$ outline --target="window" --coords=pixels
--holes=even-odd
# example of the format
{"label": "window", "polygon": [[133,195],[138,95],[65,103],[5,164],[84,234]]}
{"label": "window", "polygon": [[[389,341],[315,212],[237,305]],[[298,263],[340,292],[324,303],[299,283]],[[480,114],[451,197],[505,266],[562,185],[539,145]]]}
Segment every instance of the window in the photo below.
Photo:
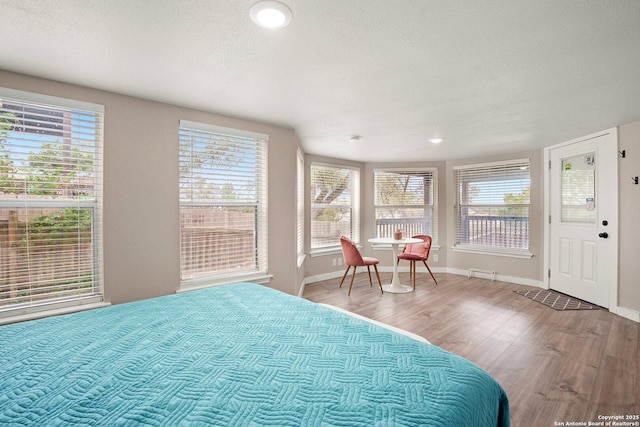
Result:
{"label": "window", "polygon": [[302,152],[298,149],[297,156],[297,167],[296,172],[297,176],[296,189],[296,233],[297,255],[297,267],[300,268],[304,259],[304,182],[304,160]]}
{"label": "window", "polygon": [[561,178],[561,189],[560,193],[561,199],[561,223],[586,224],[596,224],[597,220],[595,207],[596,193],[596,173],[595,158],[596,152],[577,155],[562,159]]}
{"label": "window", "polygon": [[456,212],[456,248],[472,248],[494,252],[510,253],[515,255],[527,253],[529,246],[530,171],[529,159],[480,165],[466,166],[454,168],[457,195]]}
{"label": "window", "polygon": [[179,144],[181,243],[181,279],[183,287],[202,283],[219,283],[242,279],[255,280],[267,277],[267,135],[185,121],[180,121]]}
{"label": "window", "polygon": [[102,133],[103,107],[91,104],[0,88],[0,318],[83,304],[101,302],[103,289],[102,268]]}
{"label": "window", "polygon": [[374,200],[377,237],[391,237],[397,229],[403,230],[404,236],[425,235],[431,235],[435,246],[437,241],[437,171],[433,169],[424,169],[404,170],[387,169],[387,170],[374,170]]}
{"label": "window", "polygon": [[340,249],[339,237],[343,235],[357,242],[359,241],[359,224],[360,220],[359,207],[359,170],[345,167],[319,164],[311,164],[311,251],[316,251]]}

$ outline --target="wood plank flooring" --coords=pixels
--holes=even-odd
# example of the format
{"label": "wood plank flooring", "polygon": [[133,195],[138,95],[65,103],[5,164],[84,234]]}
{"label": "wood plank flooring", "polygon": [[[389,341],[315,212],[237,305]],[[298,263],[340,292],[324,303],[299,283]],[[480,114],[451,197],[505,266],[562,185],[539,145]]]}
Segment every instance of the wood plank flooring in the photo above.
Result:
{"label": "wood plank flooring", "polygon": [[[599,422],[598,416],[640,414],[640,329],[637,323],[602,310],[556,311],[514,293],[517,289],[532,289],[526,286],[449,274],[436,274],[437,287],[427,273],[418,272],[416,291],[408,294],[381,294],[377,286],[370,287],[366,272],[356,275],[351,296],[347,296],[348,278],[340,289],[339,278],[306,285],[303,297],[312,301],[330,304],[417,334],[424,337],[434,344],[469,359],[492,374],[502,385],[510,399],[511,420],[512,426],[558,426],[568,422]],[[410,283],[408,274],[400,273],[403,283]],[[381,273],[383,282],[390,280],[390,273]]]}

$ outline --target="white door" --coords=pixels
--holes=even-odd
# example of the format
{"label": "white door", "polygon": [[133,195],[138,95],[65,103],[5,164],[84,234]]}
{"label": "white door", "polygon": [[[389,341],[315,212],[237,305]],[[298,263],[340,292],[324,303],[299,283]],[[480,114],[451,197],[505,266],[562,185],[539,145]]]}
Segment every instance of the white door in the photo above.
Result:
{"label": "white door", "polygon": [[550,239],[549,280],[550,288],[606,308],[618,301],[611,301],[617,293],[617,234],[618,230],[617,145],[617,128],[571,141],[549,150],[550,214]]}

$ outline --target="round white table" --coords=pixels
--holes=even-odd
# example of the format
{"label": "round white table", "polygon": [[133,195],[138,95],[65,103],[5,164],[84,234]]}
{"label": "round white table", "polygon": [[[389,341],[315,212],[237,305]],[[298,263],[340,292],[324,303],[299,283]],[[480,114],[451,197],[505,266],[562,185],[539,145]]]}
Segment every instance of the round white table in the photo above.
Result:
{"label": "round white table", "polygon": [[393,255],[393,276],[390,284],[384,284],[382,287],[385,292],[396,293],[404,293],[413,292],[413,287],[406,285],[402,285],[399,280],[397,264],[397,255],[400,250],[401,245],[417,243],[423,242],[423,240],[416,238],[405,238],[397,240],[392,237],[384,237],[380,238],[374,238],[368,239],[368,242],[375,244],[391,244]]}

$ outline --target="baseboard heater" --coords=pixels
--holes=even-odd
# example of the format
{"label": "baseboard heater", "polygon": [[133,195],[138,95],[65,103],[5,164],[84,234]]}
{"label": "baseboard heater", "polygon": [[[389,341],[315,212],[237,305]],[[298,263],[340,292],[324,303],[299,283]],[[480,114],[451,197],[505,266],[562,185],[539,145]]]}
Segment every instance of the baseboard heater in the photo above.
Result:
{"label": "baseboard heater", "polygon": [[496,274],[495,270],[491,270],[475,268],[469,268],[468,271],[468,278],[474,277],[473,273],[479,273],[486,274],[491,276],[491,281],[495,281],[495,278]]}

